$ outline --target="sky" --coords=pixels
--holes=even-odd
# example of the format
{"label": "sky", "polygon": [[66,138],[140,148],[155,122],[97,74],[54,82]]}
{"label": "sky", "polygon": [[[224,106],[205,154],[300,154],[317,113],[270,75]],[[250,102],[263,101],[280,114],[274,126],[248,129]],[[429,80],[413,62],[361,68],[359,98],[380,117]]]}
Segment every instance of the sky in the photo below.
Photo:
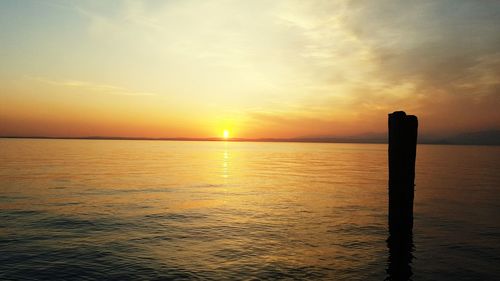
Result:
{"label": "sky", "polygon": [[346,1],[216,0],[86,1],[58,0],[16,1],[0,0],[0,136],[52,136],[56,137],[109,136],[132,137],[220,137],[226,129],[233,138],[274,138],[340,136],[387,132],[387,113],[400,110],[419,116],[421,135],[442,136],[500,128],[500,1],[424,0],[418,1],[360,0]]}

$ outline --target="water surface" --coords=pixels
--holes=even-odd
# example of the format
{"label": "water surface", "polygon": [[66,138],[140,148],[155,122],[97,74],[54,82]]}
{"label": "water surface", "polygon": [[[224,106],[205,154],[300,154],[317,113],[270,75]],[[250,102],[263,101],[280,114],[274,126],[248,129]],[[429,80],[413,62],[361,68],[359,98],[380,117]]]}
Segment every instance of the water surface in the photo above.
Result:
{"label": "water surface", "polygon": [[[197,279],[222,280],[237,279],[382,280],[388,277],[389,250],[387,244],[387,145],[362,144],[261,143],[76,140],[28,140],[0,139],[0,279]],[[413,280],[500,280],[500,224],[497,217],[500,213],[500,147],[419,145],[417,155],[415,215],[411,269]]]}

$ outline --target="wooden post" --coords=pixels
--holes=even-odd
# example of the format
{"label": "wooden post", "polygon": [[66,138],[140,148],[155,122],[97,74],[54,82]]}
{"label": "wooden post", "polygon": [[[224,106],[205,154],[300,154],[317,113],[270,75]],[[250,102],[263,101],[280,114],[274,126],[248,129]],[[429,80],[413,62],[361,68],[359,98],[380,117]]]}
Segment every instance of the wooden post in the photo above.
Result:
{"label": "wooden post", "polygon": [[404,234],[411,234],[413,226],[413,212],[414,190],[415,166],[418,123],[417,117],[412,115],[407,115],[402,111],[397,111],[389,115],[388,121],[389,133],[389,147],[388,151],[389,155],[389,230],[391,235]]}

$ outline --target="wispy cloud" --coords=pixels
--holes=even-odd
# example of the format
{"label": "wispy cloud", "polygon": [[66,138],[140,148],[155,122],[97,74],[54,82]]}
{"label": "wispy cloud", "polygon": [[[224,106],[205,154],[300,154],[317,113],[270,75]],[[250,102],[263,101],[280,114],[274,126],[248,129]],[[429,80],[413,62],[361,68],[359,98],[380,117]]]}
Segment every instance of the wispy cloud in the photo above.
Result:
{"label": "wispy cloud", "polygon": [[96,93],[112,95],[131,96],[153,96],[157,94],[148,92],[135,91],[125,88],[112,85],[104,84],[93,83],[84,81],[74,80],[55,80],[49,79],[42,77],[34,77],[32,79],[38,82],[50,85],[71,88],[77,88],[86,91]]}

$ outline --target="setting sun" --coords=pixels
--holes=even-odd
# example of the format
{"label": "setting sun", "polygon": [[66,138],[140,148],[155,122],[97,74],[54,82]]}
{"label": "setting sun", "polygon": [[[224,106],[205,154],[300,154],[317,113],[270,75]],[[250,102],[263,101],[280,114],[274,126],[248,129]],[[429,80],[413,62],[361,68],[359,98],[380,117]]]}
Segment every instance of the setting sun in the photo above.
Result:
{"label": "setting sun", "polygon": [[223,137],[224,139],[228,139],[229,137],[229,131],[228,130],[224,130],[223,133]]}

